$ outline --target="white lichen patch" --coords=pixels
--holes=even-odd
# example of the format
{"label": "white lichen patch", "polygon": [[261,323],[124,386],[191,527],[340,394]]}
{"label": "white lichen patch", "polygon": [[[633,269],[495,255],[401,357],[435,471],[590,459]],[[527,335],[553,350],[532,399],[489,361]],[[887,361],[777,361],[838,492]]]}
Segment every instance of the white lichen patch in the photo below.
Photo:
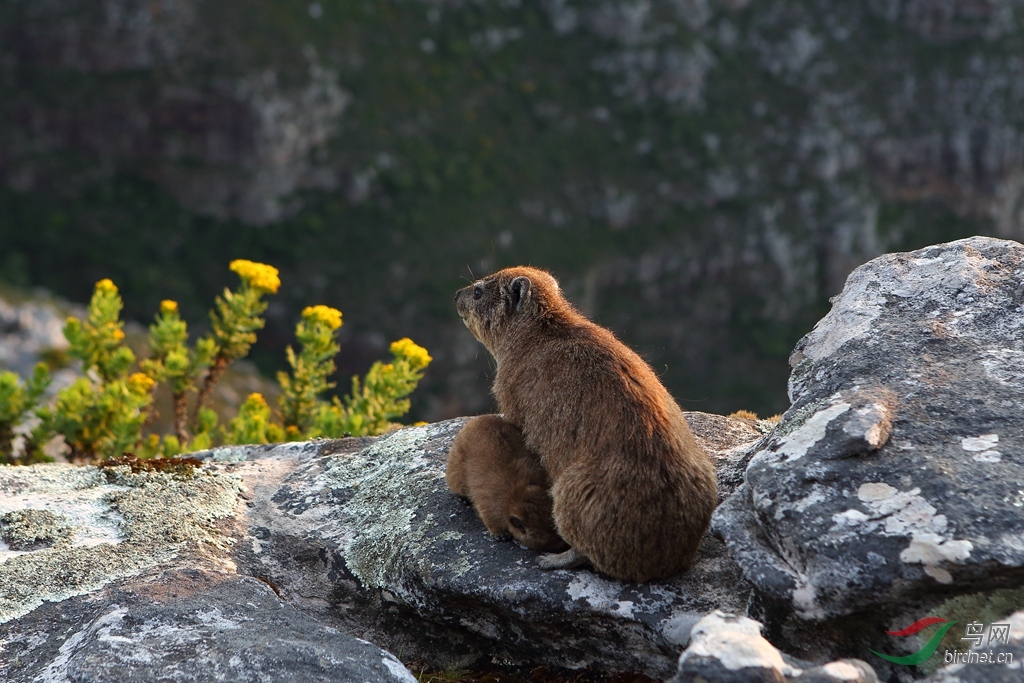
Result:
{"label": "white lichen patch", "polygon": [[910,536],[909,546],[902,551],[899,558],[906,563],[924,565],[924,572],[941,583],[952,583],[952,575],[941,565],[962,562],[970,557],[973,545],[970,541],[953,539],[947,532],[948,521],[945,515],[937,514],[937,509],[920,495],[919,487],[904,492],[883,482],[866,482],[858,488],[857,497],[868,509],[867,513],[853,508],[833,515],[830,533],[844,536],[853,533],[867,533],[878,532],[887,536]]}
{"label": "white lichen patch", "polygon": [[726,614],[717,610],[698,621],[691,631],[691,644],[680,657],[680,664],[685,663],[687,659],[698,657],[715,659],[725,668],[731,671],[749,668],[775,670],[780,678],[791,668],[786,665],[781,655],[761,634],[761,624],[746,617]]}
{"label": "white lichen patch", "polygon": [[994,450],[999,441],[999,436],[993,433],[980,435],[976,437],[966,437],[961,439],[961,445],[964,450],[970,453],[973,453],[972,457],[975,461],[985,463],[997,463],[1002,461],[1002,454],[998,451]]}
{"label": "white lichen patch", "polygon": [[996,447],[1000,437],[996,434],[984,434],[976,437],[965,437],[961,439],[961,445],[964,450],[974,452],[985,451]]}
{"label": "white lichen patch", "polygon": [[149,567],[169,559],[186,547],[222,547],[226,540],[212,528],[217,519],[233,515],[241,482],[235,477],[198,472],[193,478],[181,479],[162,473],[131,473],[126,467],[102,472],[92,467],[75,467],[67,465],[38,465],[30,467],[0,467],[0,504],[20,508],[44,508],[74,522],[77,531],[71,542],[9,556],[0,566],[0,624],[23,615],[47,601],[55,602],[95,590],[117,579],[135,575]]}
{"label": "white lichen patch", "polygon": [[584,600],[595,611],[621,614],[627,617],[632,617],[633,602],[624,602],[619,600],[621,585],[609,581],[589,572],[580,572],[574,576],[566,590],[571,600]]}
{"label": "white lichen patch", "polygon": [[804,456],[808,450],[824,437],[828,426],[833,420],[850,409],[850,403],[840,402],[817,412],[798,428],[786,435],[782,440],[777,452],[789,461],[795,460]]}

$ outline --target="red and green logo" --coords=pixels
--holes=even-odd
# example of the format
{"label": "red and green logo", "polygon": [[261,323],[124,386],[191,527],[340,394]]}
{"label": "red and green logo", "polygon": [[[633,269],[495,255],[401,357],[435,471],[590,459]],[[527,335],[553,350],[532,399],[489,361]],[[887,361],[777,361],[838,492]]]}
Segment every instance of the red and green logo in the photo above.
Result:
{"label": "red and green logo", "polygon": [[919,650],[911,654],[899,657],[889,655],[872,650],[869,650],[875,655],[895,664],[911,666],[921,664],[933,655],[943,637],[957,622],[955,621],[950,622],[938,617],[927,617],[917,621],[903,629],[896,631],[885,631],[890,636],[903,637],[913,635],[935,624],[943,624],[931,637],[927,643]]}

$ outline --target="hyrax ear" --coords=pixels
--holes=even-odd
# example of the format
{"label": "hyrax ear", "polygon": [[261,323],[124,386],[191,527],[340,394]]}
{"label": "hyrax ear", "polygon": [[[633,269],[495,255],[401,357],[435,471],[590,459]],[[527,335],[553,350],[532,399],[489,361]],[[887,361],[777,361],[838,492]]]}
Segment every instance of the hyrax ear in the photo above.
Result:
{"label": "hyrax ear", "polygon": [[519,276],[512,280],[507,287],[507,300],[510,311],[514,312],[520,310],[530,297],[532,282],[527,276]]}

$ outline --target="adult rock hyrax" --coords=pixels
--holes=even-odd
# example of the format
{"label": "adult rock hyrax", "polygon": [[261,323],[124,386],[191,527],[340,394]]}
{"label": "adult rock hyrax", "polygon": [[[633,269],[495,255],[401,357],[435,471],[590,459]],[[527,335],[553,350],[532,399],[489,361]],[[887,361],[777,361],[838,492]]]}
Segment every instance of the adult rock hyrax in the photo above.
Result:
{"label": "adult rock hyrax", "polygon": [[538,550],[563,551],[569,546],[559,537],[553,521],[549,479],[536,454],[526,448],[521,431],[497,415],[485,415],[472,418],[458,434],[448,456],[446,479],[449,487],[453,492],[470,500],[490,533],[501,538],[510,534],[523,545]]}
{"label": "adult rock hyrax", "polygon": [[538,561],[547,568],[577,566],[589,560],[596,569],[617,579],[640,582],[671,576],[691,565],[716,503],[716,478],[712,461],[697,445],[680,409],[646,362],[608,331],[583,317],[563,296],[556,280],[548,273],[528,266],[504,269],[456,292],[455,302],[462,320],[494,357],[497,367],[492,390],[505,419],[522,430],[527,447],[538,454],[552,482],[553,516],[559,534],[572,548],[559,555],[544,555]]}

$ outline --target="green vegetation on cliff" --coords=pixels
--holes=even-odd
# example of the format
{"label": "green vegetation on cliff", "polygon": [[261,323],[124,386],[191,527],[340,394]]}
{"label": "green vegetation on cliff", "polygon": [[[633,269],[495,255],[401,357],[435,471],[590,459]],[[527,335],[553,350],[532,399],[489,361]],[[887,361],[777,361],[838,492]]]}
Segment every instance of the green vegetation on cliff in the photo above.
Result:
{"label": "green vegetation on cliff", "polygon": [[297,312],[312,299],[343,306],[353,323],[342,330],[342,376],[353,374],[385,350],[385,340],[414,331],[438,359],[414,413],[430,418],[487,410],[487,359],[453,314],[450,297],[465,277],[524,262],[554,270],[575,303],[643,353],[686,408],[724,412],[746,407],[768,415],[785,408],[786,357],[797,339],[814,325],[852,267],[877,254],[978,233],[1020,235],[1013,191],[1024,112],[1012,82],[1021,34],[1018,16],[952,15],[931,19],[866,3],[689,1],[584,3],[531,0],[432,3],[413,0],[107,3],[66,0],[41,6],[22,0],[0,7],[0,278],[47,287],[84,301],[93,282],[108,275],[122,285],[131,318],[143,319],[168,295],[181,302],[183,316],[197,320],[224,283],[223,259],[241,257],[277,263],[285,284],[253,356],[268,372],[279,369]]}

